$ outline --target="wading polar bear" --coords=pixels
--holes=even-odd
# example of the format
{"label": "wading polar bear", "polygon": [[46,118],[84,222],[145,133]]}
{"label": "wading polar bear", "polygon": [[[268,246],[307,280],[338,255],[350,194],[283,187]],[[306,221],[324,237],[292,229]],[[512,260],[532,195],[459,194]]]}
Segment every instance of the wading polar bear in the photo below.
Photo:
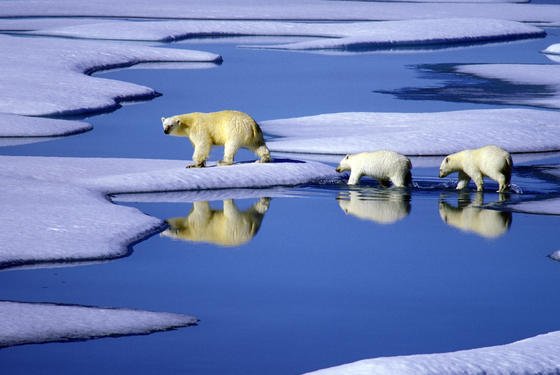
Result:
{"label": "wading polar bear", "polygon": [[160,235],[164,236],[188,241],[210,243],[225,246],[238,246],[247,243],[255,236],[259,229],[265,214],[269,208],[270,198],[262,198],[248,209],[244,211],[240,211],[233,200],[223,200],[223,210],[212,209],[208,201],[203,201],[193,202],[193,207],[189,214],[185,217],[180,217],[167,219],[166,222],[170,227]]}
{"label": "wading polar bear", "polygon": [[412,181],[411,172],[412,165],[409,159],[405,156],[392,151],[387,151],[383,150],[381,151],[369,152],[347,155],[341,161],[335,171],[340,172],[350,170],[351,172],[348,182],[349,186],[357,184],[363,175],[369,176],[379,181],[382,186],[388,186],[391,181],[396,187],[405,187],[410,185]]}
{"label": "wading polar bear", "polygon": [[206,113],[197,112],[173,116],[166,118],[161,118],[165,134],[188,137],[194,146],[193,160],[194,164],[186,167],[204,167],[212,145],[224,145],[224,159],[217,164],[222,165],[229,165],[233,164],[234,157],[239,148],[247,148],[259,156],[261,162],[269,162],[271,159],[269,150],[265,144],[262,131],[253,118],[243,112],[228,110],[216,112]]}
{"label": "wading polar bear", "polygon": [[477,191],[483,191],[483,177],[485,176],[497,181],[499,185],[498,192],[503,192],[509,189],[513,164],[511,155],[506,151],[494,145],[490,145],[475,149],[470,149],[461,151],[447,156],[442,162],[440,168],[439,177],[442,178],[454,172],[458,172],[459,181],[455,189],[460,190],[466,187],[471,179],[476,183]]}

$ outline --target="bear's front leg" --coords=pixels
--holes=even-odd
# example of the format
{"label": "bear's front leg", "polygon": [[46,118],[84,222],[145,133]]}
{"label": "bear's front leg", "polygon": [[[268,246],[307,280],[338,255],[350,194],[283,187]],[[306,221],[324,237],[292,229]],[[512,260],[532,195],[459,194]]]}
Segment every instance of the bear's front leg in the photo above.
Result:
{"label": "bear's front leg", "polygon": [[198,143],[193,143],[194,149],[193,157],[192,157],[194,164],[188,165],[187,164],[186,168],[200,168],[205,167],[205,163],[208,156],[210,152],[210,148],[211,146],[210,142],[196,142]]}
{"label": "bear's front leg", "polygon": [[471,178],[465,173],[461,171],[460,171],[458,175],[458,182],[456,188],[456,190],[461,190],[465,188],[468,184],[469,183]]}
{"label": "bear's front leg", "polygon": [[362,175],[361,173],[353,171],[352,170],[348,181],[348,185],[357,185]]}
{"label": "bear's front leg", "polygon": [[475,182],[477,189],[478,192],[482,192],[484,188],[483,176],[481,174],[477,174],[479,175],[473,176],[473,181]]}

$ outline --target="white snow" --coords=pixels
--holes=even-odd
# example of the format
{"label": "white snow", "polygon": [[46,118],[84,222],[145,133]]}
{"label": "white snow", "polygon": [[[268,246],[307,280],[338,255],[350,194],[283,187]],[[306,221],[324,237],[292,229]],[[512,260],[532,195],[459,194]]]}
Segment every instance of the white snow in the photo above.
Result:
{"label": "white snow", "polygon": [[41,137],[64,136],[84,132],[89,130],[93,127],[86,122],[80,121],[61,120],[32,117],[27,117],[0,113],[0,137]]}
{"label": "white snow", "polygon": [[138,18],[203,19],[226,20],[231,19],[246,20],[392,20],[438,18],[466,17],[506,19],[524,22],[532,22],[542,24],[560,22],[560,7],[550,4],[525,4],[503,3],[495,1],[484,3],[474,0],[463,3],[444,3],[440,1],[427,3],[399,2],[366,2],[307,0],[262,1],[252,0],[238,0],[234,1],[220,0],[211,1],[199,0],[163,0],[155,2],[150,0],[133,0],[126,3],[108,0],[100,0],[92,2],[65,0],[27,1],[8,0],[0,2],[0,17],[29,17],[68,16]]}
{"label": "white snow", "polygon": [[[543,30],[527,25],[511,21],[488,19],[462,18],[450,18],[446,19],[432,19],[378,22],[348,33],[343,37],[337,38],[326,38],[280,45],[266,46],[266,48],[297,50],[310,50],[341,49],[346,50],[402,48],[422,46],[465,44],[540,37],[544,36]],[[339,24],[338,28],[343,28]]]}
{"label": "white snow", "polygon": [[89,76],[92,71],[114,67],[133,65],[137,63],[155,61],[208,62],[219,61],[220,57],[214,54],[203,52],[160,48],[129,44],[61,39],[35,38],[0,36],[0,69],[3,73],[0,77],[0,112],[24,115],[40,116],[84,113],[115,108],[121,100],[151,98],[156,94],[153,89],[134,84]]}
{"label": "white snow", "polygon": [[508,82],[519,85],[541,85],[546,87],[550,92],[545,95],[520,95],[516,98],[511,97],[506,100],[508,104],[539,106],[550,108],[560,108],[560,65],[554,64],[473,64],[469,65],[460,65],[455,68],[455,72],[468,74],[487,79],[495,79]]}
{"label": "white snow", "polygon": [[272,151],[297,153],[332,154],[342,155],[350,153],[383,149],[388,149],[409,155],[445,155],[462,149],[479,147],[488,144],[496,144],[512,152],[536,152],[560,150],[560,118],[556,112],[525,109],[495,109],[491,110],[473,110],[427,113],[394,113],[358,112],[327,114],[313,116],[266,121],[261,123],[264,133],[281,138],[272,138],[267,143]]}
{"label": "white snow", "polygon": [[240,188],[262,188],[283,185],[294,185],[323,180],[339,180],[334,168],[323,164],[298,162],[252,163],[239,164],[228,167],[210,167],[202,169],[186,169],[184,161],[127,159],[19,157],[0,156],[0,207],[0,221],[4,224],[0,236],[0,267],[13,267],[39,263],[49,266],[65,263],[90,262],[127,256],[130,243],[139,240],[161,228],[163,221],[147,216],[133,208],[115,205],[105,198],[105,194],[165,191]]}
{"label": "white snow", "polygon": [[308,373],[319,375],[363,375],[384,374],[399,375],[464,374],[462,375],[479,374],[495,375],[502,374],[517,375],[528,374],[556,374],[560,372],[560,330],[515,342],[510,344],[446,353],[385,357],[369,359]]}
{"label": "white snow", "polygon": [[551,45],[544,50],[542,52],[546,54],[560,55],[560,43],[556,44]]}
{"label": "white snow", "polygon": [[555,251],[549,255],[550,258],[557,261],[560,261],[560,250],[557,250]]}
{"label": "white snow", "polygon": [[72,18],[68,17],[48,18],[33,17],[31,18],[0,18],[0,31],[7,32],[17,32],[43,29],[90,23],[99,23],[100,19]]}
{"label": "white snow", "polygon": [[195,325],[199,319],[186,315],[125,309],[102,308],[72,305],[62,305],[42,303],[31,303],[0,301],[0,347],[29,344],[75,340],[85,340],[111,336],[146,334],[154,332]]}
{"label": "white snow", "polygon": [[544,30],[517,22],[490,19],[458,18],[450,19],[439,19],[373,22],[341,23],[326,23],[235,21],[158,21],[154,22],[124,21],[110,21],[97,24],[78,25],[37,31],[33,34],[86,38],[105,39],[170,41],[203,36],[240,36],[249,35],[282,36],[313,36],[322,38],[301,42],[271,46],[266,48],[295,49],[303,50],[312,49],[353,49],[362,47],[375,48],[389,48],[401,46],[444,44],[471,43],[517,39],[544,36]]}

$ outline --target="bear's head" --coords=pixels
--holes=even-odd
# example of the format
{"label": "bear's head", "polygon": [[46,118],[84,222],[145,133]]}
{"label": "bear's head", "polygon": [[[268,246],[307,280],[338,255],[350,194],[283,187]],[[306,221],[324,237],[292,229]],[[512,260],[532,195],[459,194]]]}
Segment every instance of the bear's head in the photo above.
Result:
{"label": "bear's head", "polygon": [[351,156],[352,155],[346,155],[341,161],[336,169],[336,171],[340,173],[346,171],[351,170],[350,160]]}
{"label": "bear's head", "polygon": [[181,123],[180,119],[174,116],[172,117],[167,117],[169,118],[162,117],[161,119],[163,127],[163,130],[165,134],[169,134],[173,132],[173,130],[177,129]]}
{"label": "bear's head", "polygon": [[449,156],[447,156],[442,162],[440,166],[439,173],[439,177],[441,178],[445,177],[454,171],[451,165],[451,157]]}

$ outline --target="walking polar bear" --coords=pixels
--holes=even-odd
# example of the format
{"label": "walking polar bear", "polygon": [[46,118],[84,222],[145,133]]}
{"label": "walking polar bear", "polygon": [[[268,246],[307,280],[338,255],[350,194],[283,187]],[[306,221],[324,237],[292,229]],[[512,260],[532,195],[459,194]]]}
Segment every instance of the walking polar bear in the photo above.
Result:
{"label": "walking polar bear", "polygon": [[261,162],[267,162],[271,161],[270,152],[265,143],[262,131],[254,119],[245,113],[231,110],[206,113],[199,112],[183,114],[161,119],[163,126],[164,133],[170,135],[188,137],[194,147],[193,164],[186,167],[204,167],[212,145],[224,145],[224,159],[217,164],[222,165],[233,165],[234,157],[239,148],[247,148],[259,156]]}
{"label": "walking polar bear", "polygon": [[513,164],[511,155],[506,151],[494,145],[490,145],[475,149],[468,149],[447,156],[442,162],[440,167],[439,176],[441,178],[445,177],[451,173],[458,172],[459,178],[456,188],[458,190],[465,188],[471,179],[476,183],[477,191],[483,191],[483,177],[485,176],[497,181],[499,185],[498,192],[503,192],[509,189]]}
{"label": "walking polar bear", "polygon": [[351,172],[348,182],[349,185],[356,185],[363,175],[369,176],[377,180],[383,186],[389,186],[389,181],[398,187],[406,187],[411,185],[412,180],[411,171],[412,165],[409,159],[405,156],[395,152],[383,150],[381,151],[369,152],[347,155],[341,161],[339,165],[336,169],[337,173],[350,170]]}

